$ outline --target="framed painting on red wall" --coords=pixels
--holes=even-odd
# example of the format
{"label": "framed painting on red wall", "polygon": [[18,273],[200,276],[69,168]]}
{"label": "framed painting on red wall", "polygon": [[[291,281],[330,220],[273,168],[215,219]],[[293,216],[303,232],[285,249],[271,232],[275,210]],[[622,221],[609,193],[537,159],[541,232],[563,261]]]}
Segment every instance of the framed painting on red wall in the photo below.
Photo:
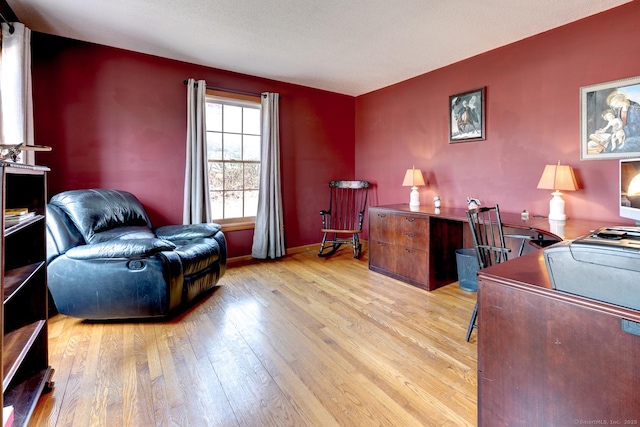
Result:
{"label": "framed painting on red wall", "polygon": [[640,157],[640,76],[583,87],[580,89],[581,107],[581,160],[591,160],[614,159],[633,157]]}
{"label": "framed painting on red wall", "polygon": [[449,142],[453,143],[483,140],[485,139],[485,87],[458,94],[449,96]]}

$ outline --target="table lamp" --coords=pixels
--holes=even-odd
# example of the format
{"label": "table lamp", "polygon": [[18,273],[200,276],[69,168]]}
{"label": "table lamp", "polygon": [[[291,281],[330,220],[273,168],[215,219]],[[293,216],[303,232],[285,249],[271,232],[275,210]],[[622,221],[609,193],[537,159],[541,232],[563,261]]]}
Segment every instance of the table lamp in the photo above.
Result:
{"label": "table lamp", "polygon": [[410,208],[418,208],[420,205],[419,199],[418,186],[424,186],[425,182],[423,178],[422,171],[419,169],[415,169],[415,165],[412,169],[407,169],[402,186],[411,186],[410,201]]}
{"label": "table lamp", "polygon": [[549,189],[553,190],[552,195],[553,196],[549,203],[550,209],[548,219],[562,221],[566,220],[565,209],[565,202],[562,198],[562,194],[560,190],[565,191],[576,191],[578,188],[572,167],[567,165],[560,165],[559,161],[557,165],[546,165],[537,187],[539,189]]}

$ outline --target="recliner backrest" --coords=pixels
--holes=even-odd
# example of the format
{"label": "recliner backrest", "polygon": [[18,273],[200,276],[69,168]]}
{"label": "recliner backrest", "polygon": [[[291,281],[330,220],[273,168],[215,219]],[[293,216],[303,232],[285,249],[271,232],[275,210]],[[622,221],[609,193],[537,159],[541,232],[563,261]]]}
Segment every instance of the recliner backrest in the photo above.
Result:
{"label": "recliner backrest", "polygon": [[60,193],[51,198],[50,203],[66,214],[87,243],[93,243],[96,233],[107,231],[119,227],[132,226],[153,227],[142,205],[134,195],[126,191],[106,189],[88,189],[86,190],[73,190]]}

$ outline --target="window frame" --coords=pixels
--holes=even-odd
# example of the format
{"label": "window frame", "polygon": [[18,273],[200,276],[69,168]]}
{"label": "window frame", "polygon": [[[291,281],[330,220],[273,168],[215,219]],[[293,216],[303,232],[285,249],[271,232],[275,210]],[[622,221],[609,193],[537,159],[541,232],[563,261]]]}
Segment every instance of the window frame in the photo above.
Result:
{"label": "window frame", "polygon": [[[209,103],[209,100],[218,101],[224,104],[245,107],[257,107],[261,112],[261,97],[257,95],[242,94],[212,89],[207,89],[205,95],[205,102]],[[230,231],[254,229],[255,227],[256,216],[249,217],[241,217],[225,219],[211,219],[221,225],[224,231]],[[259,161],[260,167],[262,167],[261,161]]]}

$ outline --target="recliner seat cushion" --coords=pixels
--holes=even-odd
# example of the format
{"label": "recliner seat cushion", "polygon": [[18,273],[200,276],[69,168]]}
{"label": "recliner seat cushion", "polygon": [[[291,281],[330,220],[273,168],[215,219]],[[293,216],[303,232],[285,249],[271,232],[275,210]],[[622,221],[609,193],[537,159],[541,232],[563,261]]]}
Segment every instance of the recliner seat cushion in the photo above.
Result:
{"label": "recliner seat cushion", "polygon": [[109,229],[109,230],[94,233],[91,244],[93,244],[111,241],[116,239],[121,240],[125,240],[156,239],[157,237],[152,231],[152,230],[145,226],[126,226]]}
{"label": "recliner seat cushion", "polygon": [[125,239],[121,240],[117,239],[105,242],[79,246],[69,249],[66,253],[67,257],[74,259],[118,258],[129,258],[133,259],[152,256],[164,251],[171,251],[175,249],[175,245],[170,242],[160,239],[153,239],[145,238],[143,239]]}

